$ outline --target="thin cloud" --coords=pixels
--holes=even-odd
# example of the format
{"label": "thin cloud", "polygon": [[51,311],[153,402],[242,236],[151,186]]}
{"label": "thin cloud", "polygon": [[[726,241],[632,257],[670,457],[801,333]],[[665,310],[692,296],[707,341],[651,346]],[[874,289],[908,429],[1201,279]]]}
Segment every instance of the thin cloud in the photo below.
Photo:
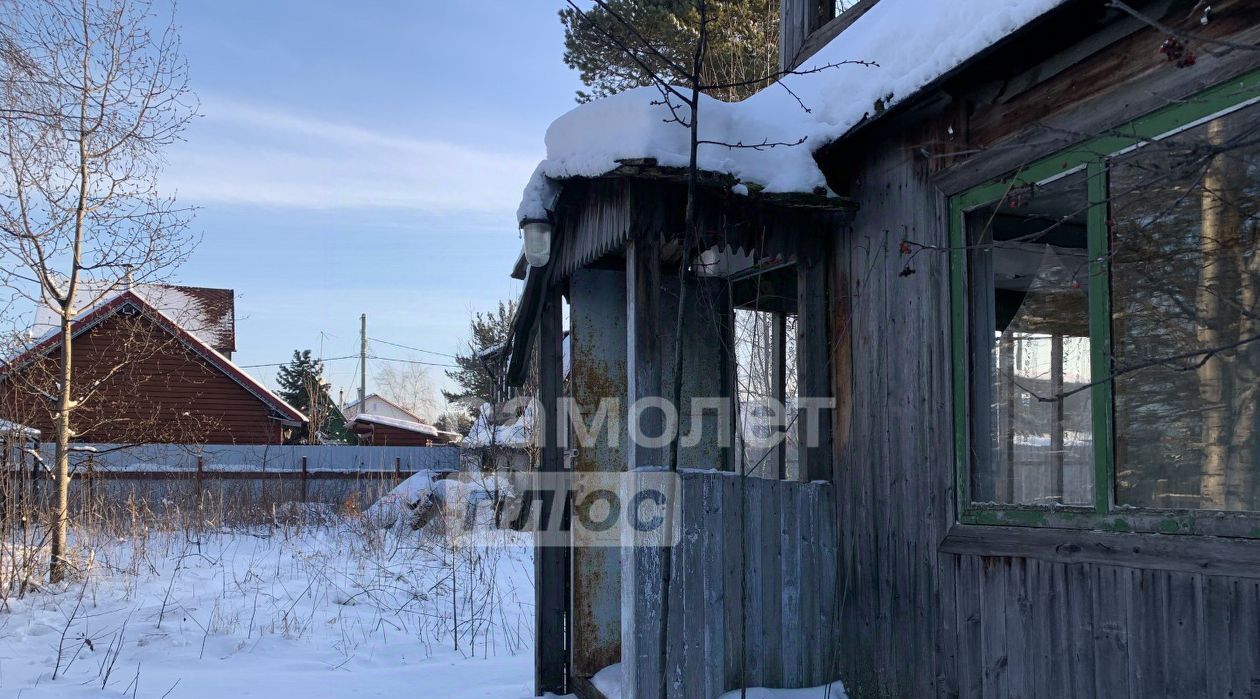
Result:
{"label": "thin cloud", "polygon": [[341,208],[393,208],[417,210],[433,214],[514,211],[522,188],[536,163],[536,158],[523,154],[496,152],[478,143],[459,143],[399,135],[262,106],[202,97],[202,117],[188,133],[186,142],[171,150],[163,184],[177,191],[182,201],[198,204],[225,203],[323,210]]}

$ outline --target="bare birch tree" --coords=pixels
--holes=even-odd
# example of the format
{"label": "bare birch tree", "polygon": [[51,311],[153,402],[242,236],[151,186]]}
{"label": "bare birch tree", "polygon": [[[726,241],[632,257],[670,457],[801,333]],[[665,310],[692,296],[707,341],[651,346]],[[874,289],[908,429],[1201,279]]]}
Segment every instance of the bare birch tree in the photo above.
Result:
{"label": "bare birch tree", "polygon": [[439,408],[436,391],[428,371],[418,363],[400,362],[383,362],[374,377],[378,392],[384,397],[420,418],[426,420],[434,420]]}
{"label": "bare birch tree", "polygon": [[5,185],[0,193],[0,253],[3,257],[1,282],[38,304],[48,304],[56,313],[61,346],[57,393],[45,396],[54,408],[56,498],[51,517],[51,580],[56,583],[66,575],[70,441],[75,437],[73,416],[87,388],[75,384],[72,344],[74,324],[80,312],[128,284],[154,281],[184,259],[192,246],[186,232],[189,213],[159,191],[157,180],[164,148],[177,140],[196,111],[173,20],[160,17],[155,6],[145,0],[7,0],[0,7],[4,38],[0,47],[0,160]]}

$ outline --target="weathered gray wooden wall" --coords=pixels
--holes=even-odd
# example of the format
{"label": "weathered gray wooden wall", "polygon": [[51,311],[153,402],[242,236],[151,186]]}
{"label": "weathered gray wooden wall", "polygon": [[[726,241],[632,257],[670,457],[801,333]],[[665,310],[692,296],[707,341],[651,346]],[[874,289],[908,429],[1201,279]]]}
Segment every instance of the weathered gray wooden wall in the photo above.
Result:
{"label": "weathered gray wooden wall", "polygon": [[[835,481],[840,553],[836,677],[843,679],[852,697],[1260,697],[1260,587],[1255,573],[1239,573],[1248,551],[1233,551],[1228,574],[1212,540],[1132,534],[1146,545],[1175,538],[1182,558],[1134,557],[1134,540],[1106,534],[1003,528],[1002,537],[971,536],[965,546],[955,543],[951,395],[947,260],[943,253],[898,254],[900,241],[946,246],[944,196],[927,180],[908,140],[884,143],[861,167],[860,211],[851,229],[838,237],[833,305],[851,308],[851,318],[837,330],[837,470]],[[1075,562],[1061,552],[1076,550],[1090,544],[1090,560]],[[1260,547],[1253,547],[1252,561],[1260,561]]]}
{"label": "weathered gray wooden wall", "polygon": [[935,683],[935,654],[939,639],[939,579],[937,546],[952,522],[952,456],[948,292],[948,261],[944,254],[922,254],[910,262],[915,274],[901,276],[908,260],[898,252],[902,239],[945,245],[943,199],[916,175],[911,149],[891,144],[864,166],[856,195],[861,206],[850,230],[838,234],[832,287],[836,346],[836,491],[840,548],[840,609],[836,674],[855,696],[932,696]]}
{"label": "weathered gray wooden wall", "polygon": [[[680,540],[671,557],[671,600],[665,677],[638,674],[637,697],[659,697],[658,678],[665,683],[669,698],[715,697],[738,687],[809,687],[829,682],[837,656],[846,652],[835,636],[836,564],[833,487],[826,483],[806,483],[739,477],[730,472],[682,472],[681,485]],[[651,645],[660,628],[637,617],[629,632],[646,637]],[[627,672],[635,672],[634,658],[625,659]]]}
{"label": "weathered gray wooden wall", "polygon": [[797,67],[823,47],[869,10],[879,0],[851,0],[846,3],[847,9],[833,18],[836,2],[832,0],[780,0],[780,65],[782,70],[789,70]]}

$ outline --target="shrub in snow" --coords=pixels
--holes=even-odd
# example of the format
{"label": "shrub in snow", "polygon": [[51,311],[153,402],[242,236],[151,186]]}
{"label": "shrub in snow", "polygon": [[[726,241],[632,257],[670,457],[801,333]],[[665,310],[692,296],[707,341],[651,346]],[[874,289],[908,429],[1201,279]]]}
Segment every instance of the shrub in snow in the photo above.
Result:
{"label": "shrub in snow", "polygon": [[410,476],[364,511],[363,516],[366,523],[376,528],[391,529],[402,523],[410,524],[412,512],[424,501],[430,500],[432,496],[431,488],[433,483],[432,473],[428,471],[421,471]]}

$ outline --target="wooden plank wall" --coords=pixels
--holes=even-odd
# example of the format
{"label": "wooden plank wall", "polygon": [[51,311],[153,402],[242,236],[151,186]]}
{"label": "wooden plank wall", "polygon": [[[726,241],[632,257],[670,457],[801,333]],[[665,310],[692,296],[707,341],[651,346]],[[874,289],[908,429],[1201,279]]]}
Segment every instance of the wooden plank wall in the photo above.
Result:
{"label": "wooden plank wall", "polygon": [[[79,335],[72,346],[78,386],[88,386],[101,381],[97,394],[74,413],[74,431],[81,440],[144,443],[191,443],[281,444],[283,431],[266,403],[145,316],[113,315]],[[43,397],[56,382],[60,353],[59,348],[19,369],[20,381],[0,381],[0,412],[13,421],[50,433],[53,424],[52,407]]]}
{"label": "wooden plank wall", "polygon": [[939,686],[939,696],[1084,697],[1252,697],[1260,688],[1260,580],[1082,563],[1065,564],[1034,559],[943,555],[941,572],[957,581],[952,598],[941,603],[957,624],[941,641],[959,652],[941,660],[955,665],[941,670],[958,681]]}
{"label": "wooden plank wall", "polygon": [[853,410],[837,410],[837,472],[834,480],[839,532],[839,612],[832,668],[854,697],[1187,697],[1260,696],[1260,584],[1255,577],[1144,568],[1132,560],[1121,566],[1119,545],[1115,562],[1048,560],[999,551],[942,553],[939,547],[953,525],[953,476],[947,259],[943,252],[899,253],[900,241],[946,246],[944,196],[927,182],[910,141],[889,142],[861,166],[860,213],[837,245],[833,304],[851,308],[851,319],[833,333],[840,339],[849,334],[848,365],[839,362],[837,393]]}
{"label": "wooden plank wall", "polygon": [[786,70],[795,66],[797,56],[813,28],[813,10],[816,4],[810,0],[780,0],[780,35],[779,39],[780,55],[780,68]]}
{"label": "wooden plank wall", "polygon": [[943,199],[916,174],[912,148],[892,143],[864,165],[856,195],[862,205],[850,229],[837,233],[831,307],[849,310],[849,316],[833,318],[838,407],[834,425],[838,526],[840,546],[839,637],[832,660],[833,676],[844,680],[854,696],[931,696],[936,679],[934,671],[940,620],[937,598],[945,582],[938,574],[937,546],[952,522],[952,434],[949,369],[948,261],[943,253],[925,252],[911,258],[898,252],[902,240],[945,245]]}
{"label": "wooden plank wall", "polygon": [[[833,487],[826,483],[806,483],[739,477],[730,472],[681,472],[680,540],[672,555],[671,599],[665,680],[670,698],[716,697],[738,687],[811,687],[830,681],[835,624],[836,556]],[[654,624],[642,624],[633,629],[636,634],[657,634]]]}

